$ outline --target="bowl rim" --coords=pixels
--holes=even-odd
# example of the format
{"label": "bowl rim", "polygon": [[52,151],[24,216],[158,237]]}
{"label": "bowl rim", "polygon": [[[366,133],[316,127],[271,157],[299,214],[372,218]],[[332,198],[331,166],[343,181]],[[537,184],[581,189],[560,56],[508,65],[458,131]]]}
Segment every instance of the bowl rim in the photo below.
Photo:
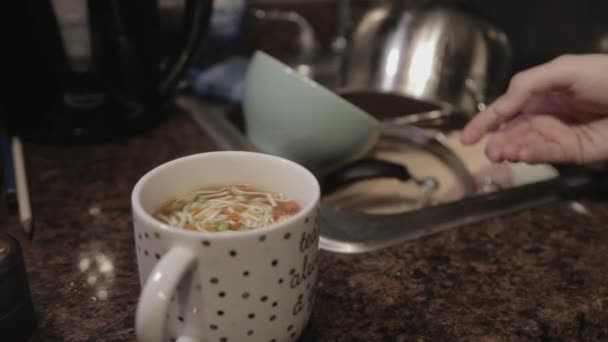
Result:
{"label": "bowl rim", "polygon": [[256,59],[262,59],[279,68],[286,74],[291,75],[302,84],[306,85],[310,89],[315,89],[320,94],[330,99],[360,116],[360,117],[368,122],[377,129],[380,129],[381,121],[361,108],[348,101],[335,92],[314,80],[301,75],[293,68],[267,53],[261,50],[256,50],[254,53],[251,64]]}

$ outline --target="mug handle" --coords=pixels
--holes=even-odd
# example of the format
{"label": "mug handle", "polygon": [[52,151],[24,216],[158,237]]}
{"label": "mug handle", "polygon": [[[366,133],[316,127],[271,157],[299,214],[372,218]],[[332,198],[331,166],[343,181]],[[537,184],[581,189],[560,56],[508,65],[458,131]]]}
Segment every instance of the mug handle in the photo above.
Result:
{"label": "mug handle", "polygon": [[[166,326],[167,316],[170,300],[175,292],[177,286],[186,273],[196,264],[196,258],[193,252],[186,248],[182,247],[172,247],[161,259],[155,266],[145,283],[142,290],[137,307],[135,327],[137,340],[141,342],[166,342]],[[178,342],[198,342],[197,338],[182,336],[177,339]]]}

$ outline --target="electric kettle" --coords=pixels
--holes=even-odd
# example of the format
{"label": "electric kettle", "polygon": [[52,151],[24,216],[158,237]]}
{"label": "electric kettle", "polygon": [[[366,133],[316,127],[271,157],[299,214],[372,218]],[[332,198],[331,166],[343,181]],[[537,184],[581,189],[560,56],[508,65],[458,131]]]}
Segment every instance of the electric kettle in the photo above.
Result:
{"label": "electric kettle", "polygon": [[15,47],[5,50],[9,61],[4,66],[4,75],[11,87],[0,96],[0,105],[8,115],[8,124],[26,139],[44,142],[96,142],[126,136],[156,123],[165,115],[164,104],[196,49],[207,26],[211,9],[211,0],[168,0],[146,1],[114,0],[26,0],[11,2],[14,9],[7,11],[19,19],[13,21],[18,37]]}

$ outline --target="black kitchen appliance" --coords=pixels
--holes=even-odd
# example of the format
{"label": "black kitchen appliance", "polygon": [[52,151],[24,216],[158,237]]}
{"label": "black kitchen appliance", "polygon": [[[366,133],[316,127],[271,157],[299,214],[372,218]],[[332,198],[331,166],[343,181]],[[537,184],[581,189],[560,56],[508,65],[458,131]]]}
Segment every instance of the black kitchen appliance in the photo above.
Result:
{"label": "black kitchen appliance", "polygon": [[11,2],[12,9],[5,11],[5,15],[15,16],[12,21],[16,39],[11,49],[5,50],[4,76],[10,89],[1,95],[1,104],[9,114],[9,121],[16,130],[27,139],[48,142],[93,142],[124,136],[145,128],[159,121],[164,115],[163,105],[169,97],[200,41],[208,22],[211,9],[211,0],[168,0],[146,1],[118,0],[26,0]]}
{"label": "black kitchen appliance", "polygon": [[3,341],[9,341],[13,342],[27,341],[29,336],[32,334],[36,326],[36,319],[29,286],[21,247],[16,239],[0,231],[0,335]]}

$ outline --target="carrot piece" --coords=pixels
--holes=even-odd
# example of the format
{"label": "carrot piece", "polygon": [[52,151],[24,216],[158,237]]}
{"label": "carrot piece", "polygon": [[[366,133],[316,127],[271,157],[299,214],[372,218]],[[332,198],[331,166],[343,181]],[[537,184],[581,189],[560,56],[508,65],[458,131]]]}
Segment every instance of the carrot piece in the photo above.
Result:
{"label": "carrot piece", "polygon": [[184,227],[184,229],[192,231],[196,231],[197,230],[195,226],[192,224],[186,224]]}
{"label": "carrot piece", "polygon": [[235,221],[234,223],[230,224],[230,230],[236,231],[237,230],[241,227],[242,223],[239,221]]}
{"label": "carrot piece", "polygon": [[236,206],[235,209],[236,212],[240,213],[244,212],[247,208],[243,206]]}
{"label": "carrot piece", "polygon": [[210,232],[216,232],[218,231],[216,226],[214,225],[208,225],[205,227],[205,231],[206,230]]}
{"label": "carrot piece", "polygon": [[203,209],[196,207],[194,207],[189,210],[190,212],[191,213],[195,215],[201,212],[202,210]]}
{"label": "carrot piece", "polygon": [[296,213],[300,210],[300,207],[298,203],[294,201],[287,201],[289,202],[285,202],[279,203],[275,208],[274,206],[272,213],[274,221],[275,220],[276,220],[282,216],[287,215],[292,215]]}
{"label": "carrot piece", "polygon": [[284,202],[283,205],[284,210],[289,214],[293,214],[297,213],[300,209],[300,207],[298,203],[294,201],[287,201],[289,202]]}

